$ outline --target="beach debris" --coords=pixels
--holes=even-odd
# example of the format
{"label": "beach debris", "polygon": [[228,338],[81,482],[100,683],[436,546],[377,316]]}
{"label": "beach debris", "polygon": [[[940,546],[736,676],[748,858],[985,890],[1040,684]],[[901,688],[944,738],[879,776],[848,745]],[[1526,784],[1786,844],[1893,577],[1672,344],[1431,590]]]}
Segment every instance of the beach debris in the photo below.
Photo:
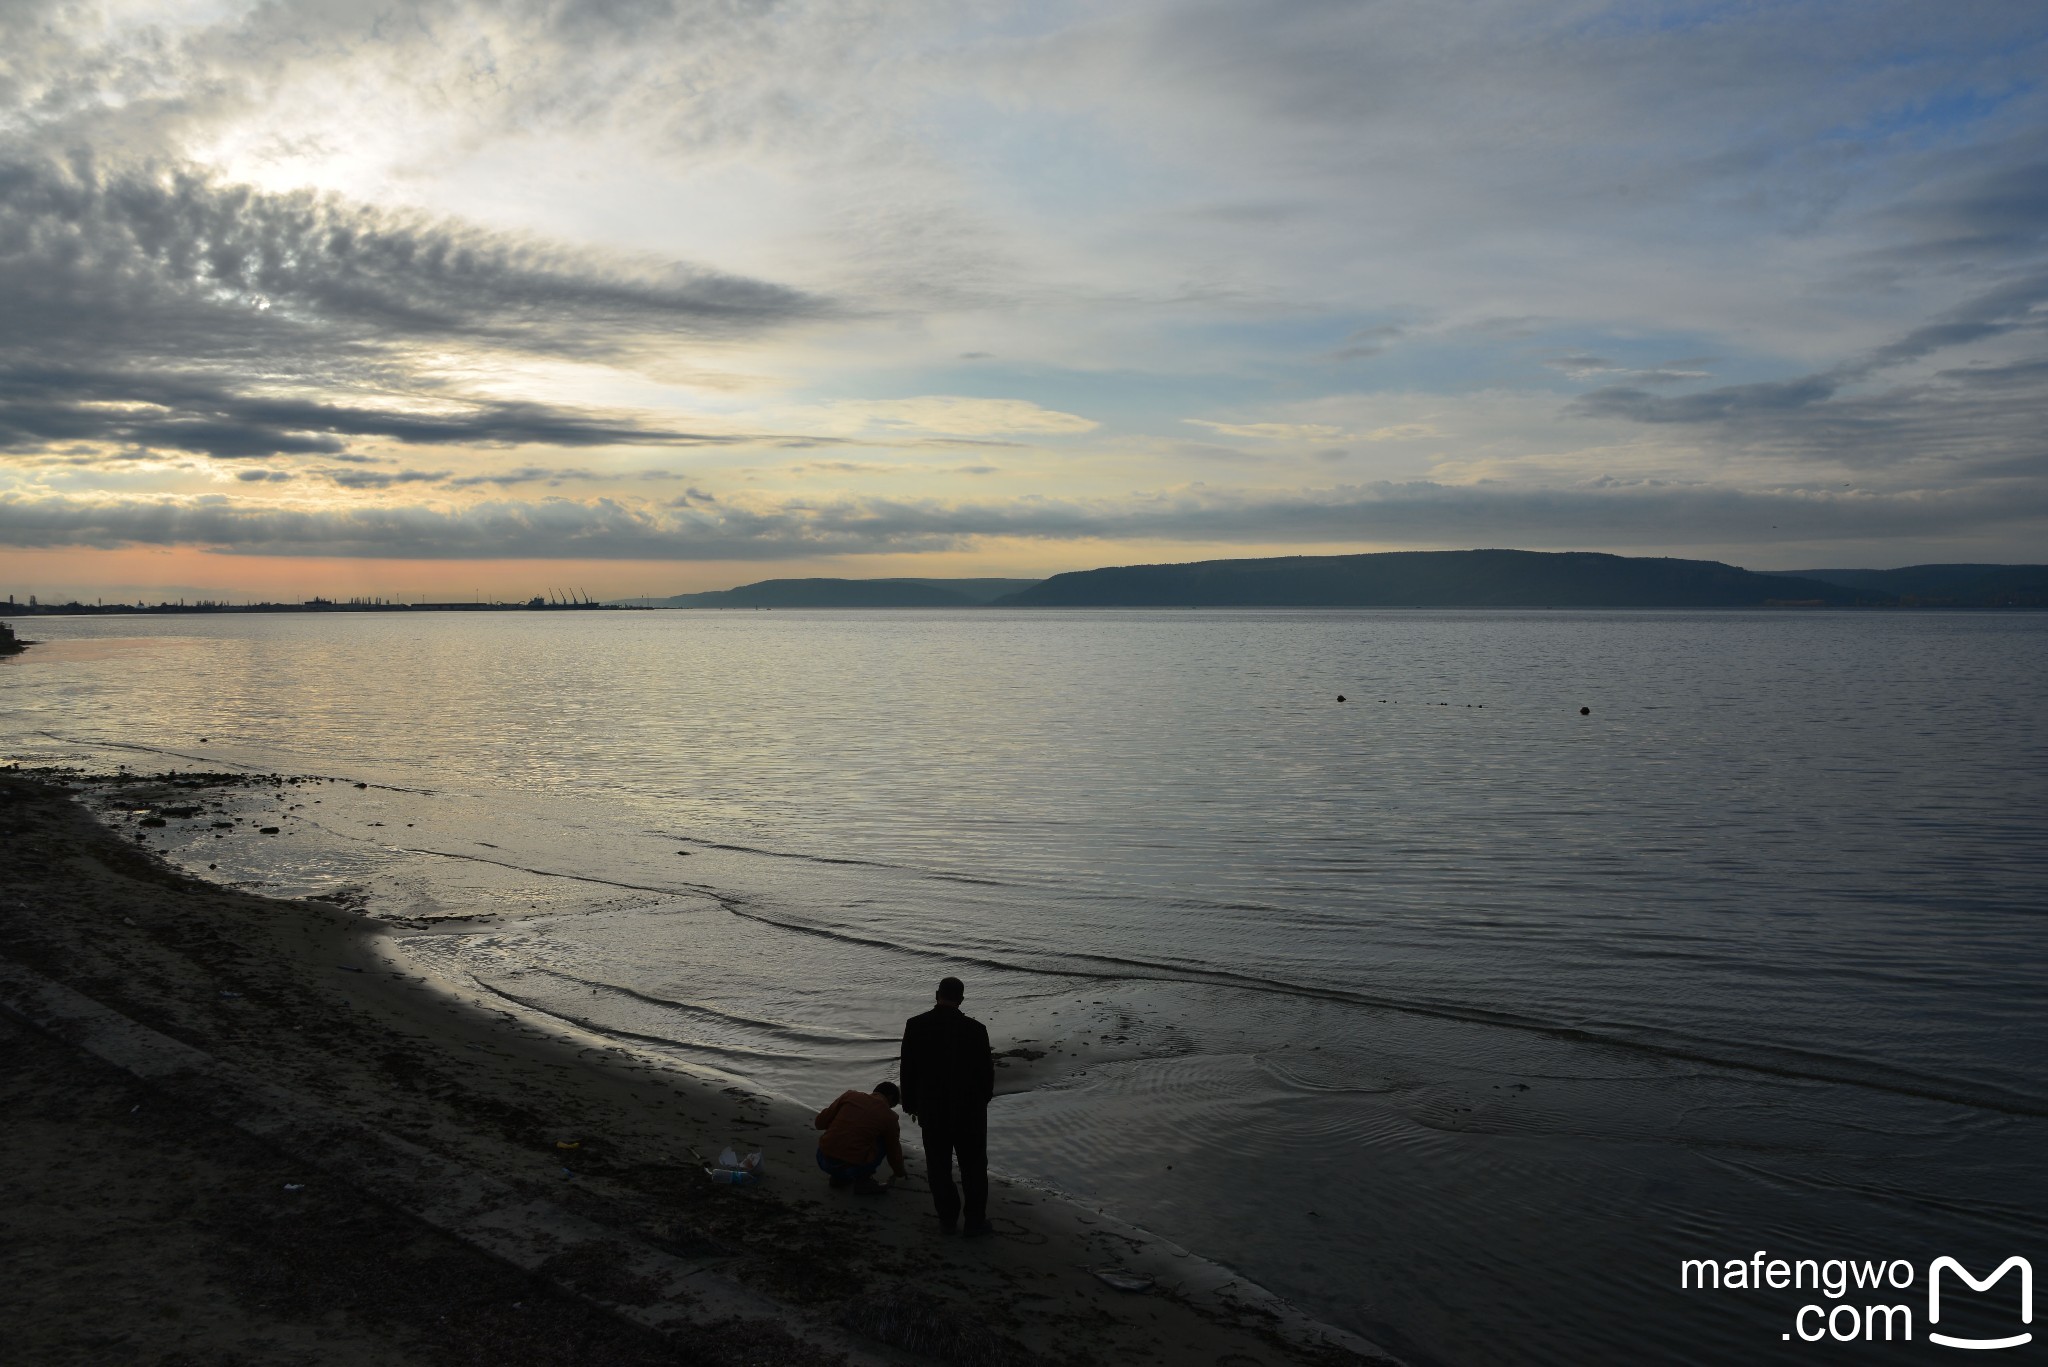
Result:
{"label": "beach debris", "polygon": [[347,965],[338,965],[337,967],[342,971],[346,971],[360,974],[364,972],[363,968]]}
{"label": "beach debris", "polygon": [[287,1192],[298,1192],[304,1190],[304,1184],[300,1183],[285,1183],[282,1188]]}
{"label": "beach debris", "polygon": [[1139,1277],[1115,1268],[1102,1268],[1100,1269],[1088,1269],[1096,1278],[1114,1289],[1128,1293],[1142,1293],[1150,1291],[1154,1284],[1150,1279]]}
{"label": "beach debris", "polygon": [[244,994],[236,991],[222,990],[218,992],[218,996],[224,999],[238,999],[242,998]]}
{"label": "beach debris", "polygon": [[555,1145],[556,1149],[564,1151],[575,1151],[581,1149],[581,1140],[558,1140]]}
{"label": "beach debris", "polygon": [[366,789],[368,785],[364,782],[358,782],[353,785],[356,789]]}
{"label": "beach debris", "polygon": [[764,1172],[764,1154],[758,1150],[741,1157],[733,1146],[728,1146],[719,1154],[718,1167],[747,1171],[758,1176]]}
{"label": "beach debris", "polygon": [[1345,702],[1347,700],[1345,695],[1339,694],[1337,697],[1337,701],[1341,703]]}
{"label": "beach debris", "polygon": [[713,1184],[740,1186],[752,1185],[759,1180],[755,1174],[742,1169],[708,1168],[704,1169]]}
{"label": "beach debris", "polygon": [[1580,715],[1585,716],[1590,714],[1590,707],[1582,706],[1580,709]]}
{"label": "beach debris", "polygon": [[273,835],[280,833],[280,828],[273,826],[260,827],[260,834]]}
{"label": "beach debris", "polygon": [[[733,1146],[726,1146],[719,1155],[715,1166],[706,1162],[704,1169],[714,1183],[739,1186],[750,1185],[760,1181],[765,1172],[764,1156],[759,1150],[741,1157]],[[693,1146],[690,1151],[702,1163],[704,1158]]]}

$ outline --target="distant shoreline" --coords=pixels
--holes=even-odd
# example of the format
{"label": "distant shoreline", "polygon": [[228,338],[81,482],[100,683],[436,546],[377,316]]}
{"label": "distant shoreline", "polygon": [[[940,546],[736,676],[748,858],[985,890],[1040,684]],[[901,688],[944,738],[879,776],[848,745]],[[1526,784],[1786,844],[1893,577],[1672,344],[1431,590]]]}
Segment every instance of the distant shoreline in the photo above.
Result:
{"label": "distant shoreline", "polygon": [[[535,609],[522,604],[433,604],[319,608],[290,605],[188,605],[108,606],[72,604],[6,608],[10,616],[35,618],[319,615],[361,615],[387,613],[444,614],[567,611],[714,613],[795,612],[943,612],[966,611],[1095,613],[1125,611],[1202,612],[1280,611],[1297,612],[1398,612],[1477,611],[1520,613],[1571,612],[1803,612],[1988,614],[2048,612],[2048,604],[1836,603],[1774,600],[1750,604],[1500,604],[1484,603],[1344,604],[1255,603],[1233,604],[1047,604],[704,606],[663,606],[640,604],[605,604],[573,609]],[[19,641],[12,650],[0,643],[0,654],[16,653],[38,642]]]}
{"label": "distant shoreline", "polygon": [[763,580],[729,589],[600,602],[581,590],[518,601],[397,602],[377,597],[280,603],[188,602],[7,605],[24,615],[145,615],[195,613],[703,610],[966,608],[977,607],[1164,609],[1630,609],[1875,607],[1952,610],[2048,610],[2048,565],[1928,564],[1887,570],[1833,569],[1758,572],[1717,561],[1581,552],[1485,549],[1290,556],[1117,566],[1065,572],[1043,579],[792,578]]}
{"label": "distant shoreline", "polygon": [[647,611],[635,605],[600,603],[535,604],[531,603],[278,603],[238,604],[214,603],[184,604],[87,604],[72,602],[63,604],[5,605],[7,615],[27,617],[73,616],[125,616],[327,614],[484,612]]}

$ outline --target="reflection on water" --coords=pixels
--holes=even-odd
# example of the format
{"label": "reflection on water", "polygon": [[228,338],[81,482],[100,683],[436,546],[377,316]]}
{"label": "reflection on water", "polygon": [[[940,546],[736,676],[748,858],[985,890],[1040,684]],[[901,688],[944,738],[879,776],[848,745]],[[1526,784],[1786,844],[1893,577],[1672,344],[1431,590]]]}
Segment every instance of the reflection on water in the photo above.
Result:
{"label": "reflection on water", "polygon": [[2001,1257],[2038,1240],[2048,1032],[2041,1020],[2048,758],[2041,693],[2048,617],[1881,614],[942,612],[39,620],[48,654],[6,676],[4,735],[17,753],[185,762],[346,777],[273,806],[287,833],[266,843],[170,832],[219,871],[297,892],[357,883],[382,913],[513,918],[413,947],[498,993],[810,1098],[888,1067],[899,1026],[943,971],[960,971],[1005,1057],[994,1142],[999,1162],[1161,1229],[1333,1317],[1453,1362],[1790,1361],[1788,1296],[1708,1299],[1674,1290],[1681,1256]]}
{"label": "reflection on water", "polygon": [[[213,643],[198,636],[122,636],[34,639],[33,649],[18,655],[0,656],[0,664],[20,665],[25,673],[33,667],[114,662],[124,662],[138,669],[148,669],[153,661],[170,662],[189,650],[211,650]],[[16,677],[19,682],[43,682],[39,679]],[[59,629],[73,624],[66,620]]]}

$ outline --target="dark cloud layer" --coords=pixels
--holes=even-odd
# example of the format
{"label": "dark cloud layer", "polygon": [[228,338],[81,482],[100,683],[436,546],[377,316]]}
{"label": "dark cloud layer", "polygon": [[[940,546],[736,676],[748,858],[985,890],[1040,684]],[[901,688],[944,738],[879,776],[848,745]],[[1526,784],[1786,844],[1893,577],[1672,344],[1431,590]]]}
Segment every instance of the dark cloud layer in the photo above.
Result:
{"label": "dark cloud layer", "polygon": [[[37,450],[59,442],[93,441],[227,457],[341,454],[353,439],[384,439],[413,445],[687,443],[710,439],[532,402],[467,401],[424,372],[412,349],[450,343],[509,352],[607,358],[658,343],[733,337],[824,315],[825,302],[779,286],[706,271],[612,262],[471,227],[378,210],[314,194],[270,195],[177,167],[105,169],[82,157],[66,161],[17,156],[0,163],[0,449]],[[350,393],[349,403],[277,396],[297,392]]]}
{"label": "dark cloud layer", "polygon": [[2039,352],[2048,333],[2048,274],[2029,274],[2007,281],[1884,345],[1832,369],[1783,380],[1723,386],[1688,394],[1656,393],[1638,383],[1606,385],[1582,395],[1571,407],[1579,414],[1661,425],[1713,427],[1730,444],[1794,457],[1818,456],[1867,468],[1941,462],[1950,478],[2028,472],[2048,478],[2048,359],[1949,368],[1903,380],[1887,375],[1956,347],[1979,342],[2005,342]]}
{"label": "dark cloud layer", "polygon": [[306,511],[213,497],[197,500],[0,496],[0,546],[200,545],[229,553],[435,559],[508,558],[766,560],[821,555],[875,554],[960,549],[988,537],[1056,541],[1115,539],[1264,543],[1356,541],[1503,544],[1543,527],[1538,544],[1660,545],[1708,540],[1763,546],[1790,539],[1822,540],[1945,535],[1969,528],[2022,522],[2048,515],[2048,496],[2036,482],[1992,489],[1875,493],[1788,489],[1761,492],[1702,485],[1600,483],[1550,489],[1417,483],[1373,483],[1287,493],[1224,490],[1093,501],[1038,498],[983,503],[867,498],[749,509],[698,495],[652,509],[609,499],[487,503],[458,509],[392,505]]}
{"label": "dark cloud layer", "polygon": [[228,383],[200,377],[56,369],[33,363],[0,370],[0,450],[42,450],[58,442],[95,441],[232,458],[296,454],[339,456],[350,438],[374,438],[410,445],[487,446],[530,444],[577,447],[629,444],[686,446],[731,444],[739,438],[661,428],[621,418],[520,401],[451,401],[452,396],[434,395],[442,411],[340,404],[238,392]]}

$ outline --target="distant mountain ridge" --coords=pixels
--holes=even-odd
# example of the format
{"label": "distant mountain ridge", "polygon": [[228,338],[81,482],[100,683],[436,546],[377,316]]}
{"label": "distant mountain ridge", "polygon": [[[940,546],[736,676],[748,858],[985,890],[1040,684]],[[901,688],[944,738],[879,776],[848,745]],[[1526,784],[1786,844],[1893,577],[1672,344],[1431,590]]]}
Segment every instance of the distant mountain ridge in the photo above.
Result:
{"label": "distant mountain ridge", "polygon": [[1598,553],[1470,550],[1283,557],[1108,568],[1062,574],[996,601],[1002,607],[1737,607],[1791,603],[1836,606],[1892,603],[1893,594],[1810,578],[1756,573],[1714,561],[1627,557]]}
{"label": "distant mountain ridge", "polygon": [[678,608],[950,608],[985,606],[997,598],[1029,588],[1040,581],[1029,579],[981,578],[951,579],[868,579],[808,578],[767,580],[727,590],[628,600],[631,605]]}
{"label": "distant mountain ridge", "polygon": [[623,600],[631,606],[713,608],[1221,607],[1663,608],[1789,606],[2048,607],[2048,566],[1974,564],[1926,565],[1887,570],[1752,571],[1715,561],[1570,552],[1486,549],[1253,558],[1099,568],[1056,575],[1044,580],[994,578],[774,579],[717,591]]}

